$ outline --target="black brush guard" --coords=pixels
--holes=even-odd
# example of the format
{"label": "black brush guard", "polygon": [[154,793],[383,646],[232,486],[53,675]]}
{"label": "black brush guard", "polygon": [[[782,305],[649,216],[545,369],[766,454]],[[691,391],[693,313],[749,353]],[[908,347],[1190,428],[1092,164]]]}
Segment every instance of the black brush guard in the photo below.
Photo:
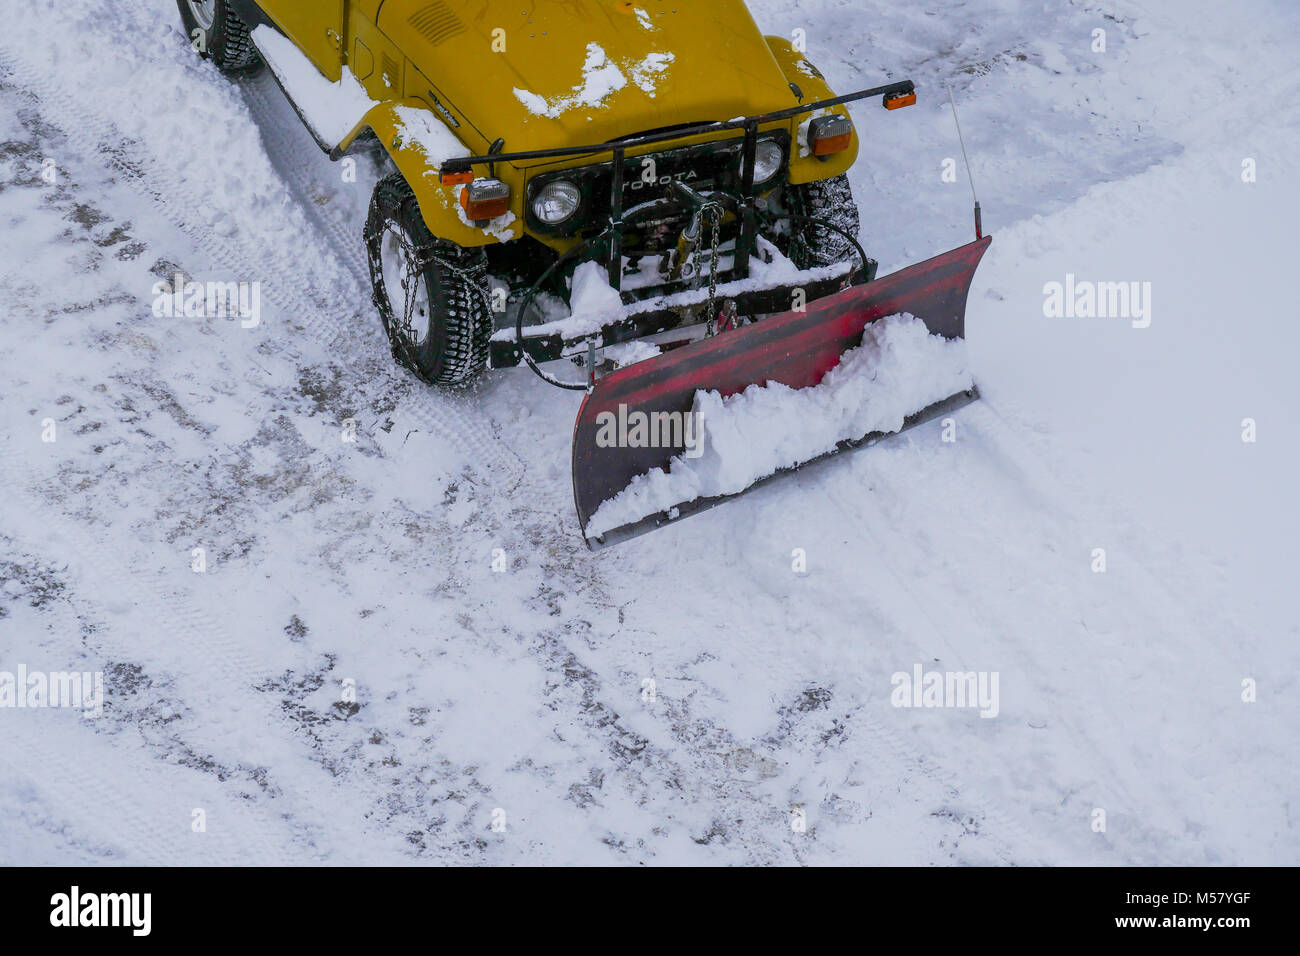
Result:
{"label": "black brush guard", "polygon": [[[511,153],[504,152],[446,160],[439,173],[444,177],[463,175],[483,166],[494,171],[496,164],[580,156],[613,157],[613,176],[608,227],[586,246],[599,243],[607,266],[609,286],[622,293],[624,238],[631,223],[624,217],[627,151],[666,142],[731,130],[744,131],[739,196],[735,196],[739,229],[734,248],[731,281],[743,281],[750,276],[751,258],[757,250],[762,216],[758,208],[755,181],[756,152],[763,125],[878,96],[886,107],[894,99],[914,94],[915,88],[911,81],[902,81],[778,111],[729,121],[704,124],[626,139],[615,143]],[[593,340],[608,346],[675,328],[680,322],[680,310],[642,303],[616,322],[595,333],[569,340],[547,334],[492,340],[491,363],[495,368],[511,367],[531,358],[530,364],[555,360]],[[745,314],[768,313],[786,308],[796,287],[804,290],[810,301],[838,290],[845,284],[841,275],[814,282],[802,281],[783,286],[748,291],[726,296]],[[868,261],[858,280],[871,280],[872,264]],[[536,294],[540,282],[529,292]]]}

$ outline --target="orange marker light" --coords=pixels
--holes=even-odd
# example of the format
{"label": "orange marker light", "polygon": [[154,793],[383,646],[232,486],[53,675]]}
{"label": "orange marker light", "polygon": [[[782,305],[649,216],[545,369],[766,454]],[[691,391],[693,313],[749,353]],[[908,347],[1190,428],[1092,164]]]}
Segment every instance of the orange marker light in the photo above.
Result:
{"label": "orange marker light", "polygon": [[851,121],[846,117],[839,115],[831,115],[814,119],[809,126],[809,146],[814,156],[823,158],[846,151],[852,145],[853,127]]}
{"label": "orange marker light", "polygon": [[888,96],[884,99],[884,105],[886,109],[892,110],[914,105],[917,101],[916,92],[905,94],[895,94]]}
{"label": "orange marker light", "polygon": [[439,176],[440,183],[445,186],[466,185],[474,181],[474,175],[472,171],[468,170],[463,172],[453,173],[440,173]]}
{"label": "orange marker light", "polygon": [[505,215],[509,211],[510,189],[508,185],[496,179],[479,179],[470,183],[463,188],[460,195],[460,203],[470,220],[479,223]]}
{"label": "orange marker light", "polygon": [[814,142],[813,152],[815,156],[828,156],[842,152],[850,147],[853,136],[849,133],[840,136],[820,138]]}

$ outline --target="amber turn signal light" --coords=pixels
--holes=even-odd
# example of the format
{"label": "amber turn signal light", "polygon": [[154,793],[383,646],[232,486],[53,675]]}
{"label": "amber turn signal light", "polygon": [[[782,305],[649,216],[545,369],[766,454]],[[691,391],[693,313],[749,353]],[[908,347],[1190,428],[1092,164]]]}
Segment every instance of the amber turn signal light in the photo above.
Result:
{"label": "amber turn signal light", "polygon": [[809,146],[814,156],[826,157],[848,150],[852,143],[853,125],[847,117],[837,114],[817,118],[811,121],[808,134]]}
{"label": "amber turn signal light", "polygon": [[883,102],[886,109],[892,110],[914,105],[917,101],[916,92],[902,94],[893,94],[886,96]]}
{"label": "amber turn signal light", "polygon": [[504,215],[509,211],[510,189],[506,183],[496,179],[478,179],[465,186],[461,191],[460,202],[469,219],[477,223],[497,218]]}

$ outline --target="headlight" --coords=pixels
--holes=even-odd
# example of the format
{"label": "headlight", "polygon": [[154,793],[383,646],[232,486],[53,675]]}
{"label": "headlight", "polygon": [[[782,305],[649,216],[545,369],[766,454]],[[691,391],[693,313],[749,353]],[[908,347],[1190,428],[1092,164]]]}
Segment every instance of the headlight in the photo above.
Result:
{"label": "headlight", "polygon": [[760,185],[770,181],[780,170],[784,161],[784,151],[778,142],[771,140],[763,140],[757,143],[754,178],[755,185]]}
{"label": "headlight", "polygon": [[557,225],[569,219],[577,212],[582,202],[582,194],[579,188],[572,182],[560,180],[548,184],[538,191],[533,199],[532,206],[533,214],[540,222],[550,225]]}

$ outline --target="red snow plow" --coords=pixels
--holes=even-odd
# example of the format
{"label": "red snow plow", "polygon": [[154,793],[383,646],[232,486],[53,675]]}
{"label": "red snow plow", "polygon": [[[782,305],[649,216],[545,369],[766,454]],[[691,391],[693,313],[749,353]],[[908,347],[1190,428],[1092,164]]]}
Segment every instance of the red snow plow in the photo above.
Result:
{"label": "red snow plow", "polygon": [[[858,242],[856,208],[850,220],[836,214],[834,189],[823,189],[821,208],[784,204],[755,184],[760,148],[773,124],[829,114],[847,103],[879,96],[888,110],[915,102],[914,84],[905,81],[772,113],[630,138],[599,146],[451,159],[442,167],[443,178],[463,177],[480,165],[604,154],[611,209],[608,225],[560,255],[516,302],[512,325],[493,336],[491,358],[494,368],[524,363],[551,385],[586,392],[575,426],[572,453],[574,501],[585,541],[596,550],[716,505],[780,474],[947,414],[979,397],[954,343],[964,338],[966,301],[975,271],[992,239],[984,237],[976,203],[976,241],[881,278]],[[672,173],[650,182],[659,198],[625,206],[625,197],[655,144],[697,135],[710,136],[718,149],[733,149],[733,176],[704,186]],[[531,306],[558,278],[572,292],[569,318],[524,325]],[[835,238],[842,254],[810,264],[779,243],[783,225],[791,233]],[[657,270],[666,283],[649,292],[637,285],[655,228],[668,236]],[[541,367],[565,358],[585,369],[586,382],[567,381]],[[818,133],[847,136],[838,121],[818,127],[814,118],[807,146],[816,155]],[[587,309],[579,288],[591,287],[594,272],[600,308]],[[743,138],[717,139],[728,130],[742,131]]]}
{"label": "red snow plow", "polygon": [[[930,333],[948,339],[963,339],[966,300],[975,269],[992,239],[987,237],[864,285],[854,286],[816,301],[803,312],[789,312],[707,338],[613,372],[590,387],[577,417],[572,448],[573,487],[579,523],[592,548],[610,545],[713,506],[783,473],[851,448],[869,444],[891,433],[883,430],[840,438],[830,447],[805,460],[779,463],[776,469],[735,492],[677,501],[648,513],[624,512],[614,527],[587,533],[594,515],[640,477],[661,470],[670,473],[675,459],[684,465],[693,426],[689,424],[698,392],[715,392],[725,399],[753,386],[778,383],[792,389],[816,388],[847,352],[861,344],[867,325],[892,315],[909,314],[921,320]],[[941,417],[979,397],[973,384],[907,414],[899,431]],[[635,424],[642,424],[644,436],[627,440]],[[601,440],[602,429],[621,440]],[[671,441],[653,440],[669,430]]]}

